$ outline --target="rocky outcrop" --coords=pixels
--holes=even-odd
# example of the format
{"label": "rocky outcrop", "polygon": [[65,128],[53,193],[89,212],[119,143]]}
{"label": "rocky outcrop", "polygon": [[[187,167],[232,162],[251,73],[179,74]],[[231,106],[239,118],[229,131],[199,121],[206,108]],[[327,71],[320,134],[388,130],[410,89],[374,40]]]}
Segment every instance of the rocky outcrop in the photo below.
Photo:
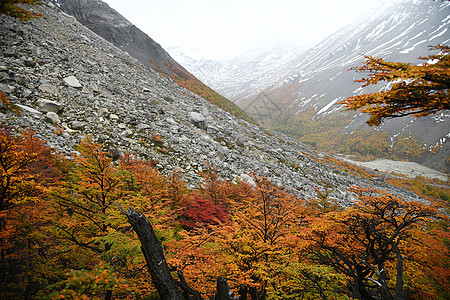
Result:
{"label": "rocky outcrop", "polygon": [[145,33],[135,26],[113,9],[106,3],[100,0],[53,0],[53,2],[65,12],[74,17],[81,23],[137,60],[156,71],[169,77],[179,84],[198,93],[202,93],[209,101],[239,117],[252,121],[248,115],[235,104],[217,93],[205,85],[171,57],[161,46]]}
{"label": "rocky outcrop", "polygon": [[[53,5],[47,4],[34,8],[45,17],[24,23],[7,16],[0,16],[0,33],[3,38],[0,44],[0,87],[21,110],[20,116],[11,111],[0,111],[1,122],[15,129],[31,128],[51,146],[69,155],[74,152],[73,147],[87,134],[103,144],[116,159],[119,152],[130,151],[137,157],[156,161],[156,167],[163,173],[178,171],[194,186],[199,182],[199,172],[209,167],[216,168],[222,177],[231,180],[245,177],[252,172],[269,177],[273,182],[307,198],[315,198],[317,188],[321,188],[324,181],[330,183],[334,190],[331,195],[345,205],[351,204],[355,196],[347,190],[352,185],[364,187],[375,187],[372,181],[351,175],[325,162],[328,157],[284,135],[269,131],[237,118],[172,82],[91,31]],[[414,196],[402,189],[383,184],[382,189],[408,197]],[[36,61],[36,66],[22,64],[24,60]],[[68,77],[77,79],[78,84],[67,84]]]}
{"label": "rocky outcrop", "polygon": [[65,12],[73,16],[81,23],[102,37],[137,59],[142,63],[155,69],[161,68],[168,73],[172,73],[165,64],[165,62],[175,63],[168,53],[156,42],[138,28],[123,17],[106,3],[102,1],[92,0],[58,0],[54,2]]}

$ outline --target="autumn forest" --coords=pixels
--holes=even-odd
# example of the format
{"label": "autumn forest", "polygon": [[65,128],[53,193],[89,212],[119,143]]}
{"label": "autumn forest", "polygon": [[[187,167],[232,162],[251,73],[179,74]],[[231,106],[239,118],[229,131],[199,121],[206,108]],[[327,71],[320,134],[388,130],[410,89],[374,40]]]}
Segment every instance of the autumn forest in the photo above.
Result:
{"label": "autumn forest", "polygon": [[[438,184],[416,187],[423,202],[404,199],[381,190],[350,186],[349,190],[356,200],[353,206],[345,206],[330,196],[334,186],[323,179],[315,189],[315,199],[306,199],[265,177],[252,173],[230,180],[224,180],[213,167],[202,169],[197,186],[184,180],[182,174],[160,168],[156,160],[140,160],[134,152],[111,153],[108,146],[95,142],[94,137],[86,136],[74,148],[72,153],[63,153],[51,147],[34,132],[25,128],[21,132],[0,122],[0,299],[214,299],[218,300],[309,299],[448,299],[450,292],[449,250],[448,187],[436,192]],[[420,116],[448,109],[448,75],[449,47],[440,45],[443,55],[431,57],[439,61],[433,65],[415,66],[390,63],[370,57],[360,71],[374,71],[377,75],[361,81],[371,84],[380,80],[416,78],[408,87],[404,81],[393,86],[393,92],[353,98],[343,103],[350,109],[371,113],[370,125],[378,125],[386,118],[416,113]],[[15,7],[14,3],[36,3],[34,0],[11,1],[0,3],[0,14],[5,12],[25,19],[36,16]],[[21,114],[4,93],[0,91],[0,110]],[[361,171],[337,161],[327,161],[319,163],[331,163],[353,175]],[[417,181],[404,181],[391,183],[412,190]],[[415,100],[399,108],[398,97]],[[216,94],[208,90],[207,94],[220,102]],[[386,99],[392,100],[392,106],[385,106]],[[424,79],[434,84],[422,86]],[[155,134],[155,141],[162,142],[161,137]],[[419,96],[413,98],[405,93]]]}
{"label": "autumn forest", "polygon": [[[214,296],[217,277],[225,278],[234,294],[242,299],[418,299],[445,299],[448,294],[448,220],[439,207],[400,199],[380,191],[352,187],[359,200],[355,206],[344,209],[328,198],[326,184],[317,193],[317,199],[308,201],[298,198],[265,178],[254,175],[245,180],[224,181],[212,170],[204,171],[202,184],[190,189],[178,174],[162,175],[154,168],[154,164],[136,159],[129,153],[114,161],[100,145],[87,138],[77,146],[77,154],[67,158],[59,154],[26,130],[19,137],[4,127],[0,132],[0,158],[2,182],[0,194],[1,299],[159,299],[146,265],[138,238],[119,207],[132,207],[148,219],[162,244],[167,263],[176,281],[182,281],[204,299]],[[195,300],[187,293],[184,298]]]}

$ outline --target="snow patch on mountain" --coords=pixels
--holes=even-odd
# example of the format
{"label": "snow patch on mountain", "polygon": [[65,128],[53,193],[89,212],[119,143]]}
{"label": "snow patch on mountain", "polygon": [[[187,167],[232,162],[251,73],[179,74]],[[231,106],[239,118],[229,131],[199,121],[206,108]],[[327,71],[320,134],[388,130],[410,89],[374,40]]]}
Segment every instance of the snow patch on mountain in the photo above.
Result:
{"label": "snow patch on mountain", "polygon": [[285,76],[290,70],[289,66],[291,62],[300,56],[307,48],[290,45],[284,45],[265,48],[247,50],[236,57],[221,59],[213,58],[213,55],[195,49],[179,47],[170,47],[168,50],[171,55],[190,72],[202,81],[226,97],[236,102],[270,87],[271,83],[276,82]]}

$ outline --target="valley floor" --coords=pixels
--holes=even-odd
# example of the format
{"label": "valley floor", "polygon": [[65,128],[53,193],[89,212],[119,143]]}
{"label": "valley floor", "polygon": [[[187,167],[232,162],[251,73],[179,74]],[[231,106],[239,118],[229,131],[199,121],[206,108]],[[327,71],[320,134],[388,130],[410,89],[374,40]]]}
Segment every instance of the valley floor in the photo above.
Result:
{"label": "valley floor", "polygon": [[448,175],[444,173],[437,171],[414,162],[399,161],[395,161],[386,159],[376,159],[372,161],[367,162],[363,162],[352,160],[347,157],[342,156],[338,156],[338,158],[361,167],[369,168],[370,169],[388,173],[395,173],[404,175],[410,178],[415,178],[416,176],[420,176],[432,179],[438,179],[444,181],[448,181]]}

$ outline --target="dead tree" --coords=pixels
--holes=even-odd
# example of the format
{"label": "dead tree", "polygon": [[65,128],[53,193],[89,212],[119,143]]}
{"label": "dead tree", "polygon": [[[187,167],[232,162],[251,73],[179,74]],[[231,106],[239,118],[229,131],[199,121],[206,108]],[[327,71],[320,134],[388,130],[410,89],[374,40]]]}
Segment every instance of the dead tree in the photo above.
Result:
{"label": "dead tree", "polygon": [[230,293],[230,288],[226,279],[220,276],[217,279],[217,283],[216,292],[214,300],[231,300]]}
{"label": "dead tree", "polygon": [[[119,205],[115,203],[121,212],[127,216],[129,222],[132,226],[134,231],[136,232],[141,243],[141,249],[144,255],[151,278],[162,300],[180,300],[185,299],[189,300],[193,299],[198,300],[202,300],[201,294],[197,291],[189,287],[181,270],[177,270],[179,281],[175,280],[170,273],[170,269],[165,259],[163,248],[152,227],[148,220],[143,215],[138,213],[131,207],[126,211]],[[225,278],[219,277],[217,281],[217,288],[215,300],[230,300],[229,286]]]}
{"label": "dead tree", "polygon": [[120,211],[126,215],[130,224],[132,225],[133,229],[137,234],[141,243],[141,249],[144,255],[151,278],[162,300],[182,300],[183,298],[176,280],[172,276],[164,256],[164,252],[161,244],[148,220],[143,215],[136,212],[131,206],[127,213],[121,206],[116,203]]}

